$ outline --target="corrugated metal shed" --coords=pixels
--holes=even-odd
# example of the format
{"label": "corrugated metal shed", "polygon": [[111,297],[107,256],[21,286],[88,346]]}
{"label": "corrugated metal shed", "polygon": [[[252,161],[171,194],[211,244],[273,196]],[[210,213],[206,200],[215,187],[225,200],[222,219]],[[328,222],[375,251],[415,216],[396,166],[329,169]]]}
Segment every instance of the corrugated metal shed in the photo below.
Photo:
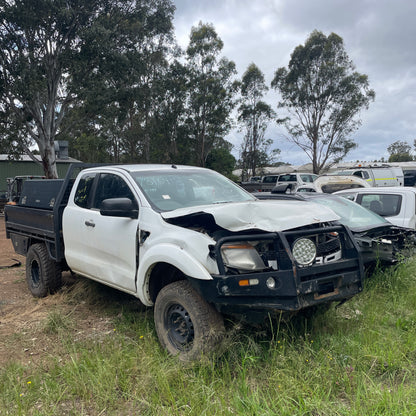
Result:
{"label": "corrugated metal shed", "polygon": [[[36,163],[26,155],[22,156],[20,160],[9,160],[8,155],[0,154],[0,191],[4,191],[7,190],[7,185],[6,178],[24,175],[44,175],[42,166]],[[64,159],[57,159],[57,167],[58,175],[61,179],[64,177],[70,164],[80,161],[70,158],[66,158]]]}

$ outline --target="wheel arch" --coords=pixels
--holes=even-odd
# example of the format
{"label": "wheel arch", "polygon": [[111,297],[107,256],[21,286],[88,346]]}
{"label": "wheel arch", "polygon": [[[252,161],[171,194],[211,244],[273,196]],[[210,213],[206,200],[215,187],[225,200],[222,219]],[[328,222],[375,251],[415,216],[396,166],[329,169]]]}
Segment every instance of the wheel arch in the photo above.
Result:
{"label": "wheel arch", "polygon": [[148,279],[147,290],[148,296],[153,303],[154,303],[158,294],[162,288],[173,282],[183,280],[187,278],[181,270],[172,265],[164,262],[160,262],[152,266]]}
{"label": "wheel arch", "polygon": [[153,305],[157,295],[164,286],[175,281],[188,279],[192,278],[204,280],[212,280],[212,277],[204,266],[188,253],[176,246],[169,244],[163,244],[148,251],[140,261],[137,282],[137,289],[139,297],[144,304],[148,306]]}

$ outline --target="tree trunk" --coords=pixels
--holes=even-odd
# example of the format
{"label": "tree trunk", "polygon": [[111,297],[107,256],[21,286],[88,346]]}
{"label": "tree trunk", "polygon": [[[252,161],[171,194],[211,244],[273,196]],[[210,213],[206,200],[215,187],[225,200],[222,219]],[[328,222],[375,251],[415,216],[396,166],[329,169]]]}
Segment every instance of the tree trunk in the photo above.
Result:
{"label": "tree trunk", "polygon": [[46,141],[44,149],[41,150],[41,156],[44,173],[47,179],[57,179],[58,175],[56,163],[56,157],[54,145],[54,141]]}

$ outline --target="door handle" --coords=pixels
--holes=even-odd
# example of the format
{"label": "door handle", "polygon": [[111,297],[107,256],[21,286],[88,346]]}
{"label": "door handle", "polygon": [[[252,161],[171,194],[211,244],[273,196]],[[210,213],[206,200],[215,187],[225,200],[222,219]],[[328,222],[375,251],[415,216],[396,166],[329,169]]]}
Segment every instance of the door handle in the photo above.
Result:
{"label": "door handle", "polygon": [[95,227],[95,223],[92,221],[87,221],[89,220],[85,221],[85,225],[89,227]]}

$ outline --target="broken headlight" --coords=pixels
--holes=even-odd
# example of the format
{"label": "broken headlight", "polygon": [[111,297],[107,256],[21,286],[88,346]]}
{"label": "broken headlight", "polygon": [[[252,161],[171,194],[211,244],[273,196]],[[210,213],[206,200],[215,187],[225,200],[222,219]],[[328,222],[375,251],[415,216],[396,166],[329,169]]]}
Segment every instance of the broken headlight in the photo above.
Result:
{"label": "broken headlight", "polygon": [[225,266],[232,268],[243,270],[252,271],[260,271],[265,269],[266,267],[262,259],[256,249],[252,245],[247,242],[239,242],[237,243],[228,243],[224,244],[221,248],[221,252],[223,260]]}

